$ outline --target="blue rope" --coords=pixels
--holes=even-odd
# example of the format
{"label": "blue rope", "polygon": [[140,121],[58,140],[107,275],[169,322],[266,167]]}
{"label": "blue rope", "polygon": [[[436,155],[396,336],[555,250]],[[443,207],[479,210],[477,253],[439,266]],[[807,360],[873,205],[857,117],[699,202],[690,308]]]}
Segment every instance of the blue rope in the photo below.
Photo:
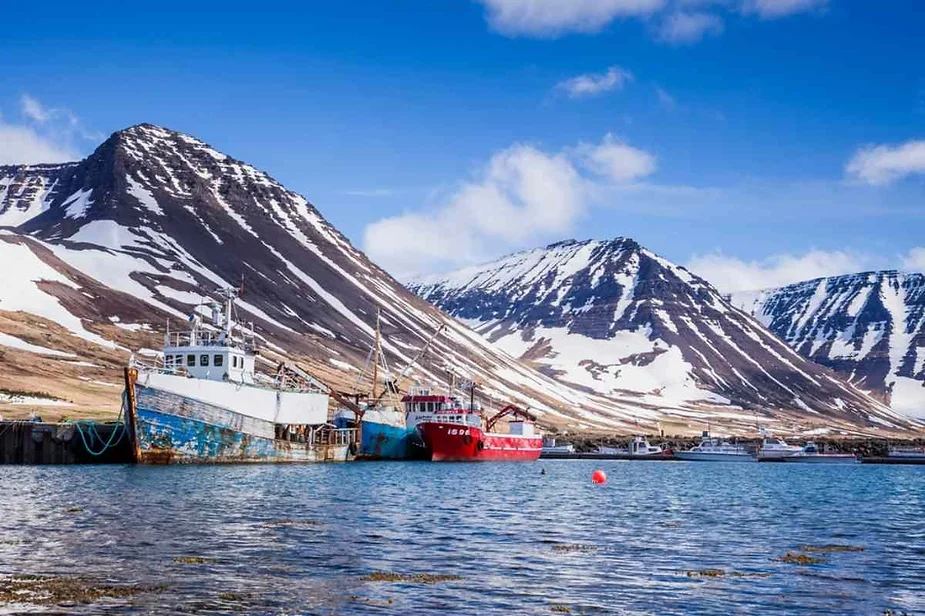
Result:
{"label": "blue rope", "polygon": [[[76,421],[74,424],[82,440],[85,450],[93,456],[101,456],[109,449],[119,443],[125,435],[127,431],[125,427],[124,421],[122,421],[126,403],[126,398],[125,393],[123,393],[119,416],[116,421],[117,425],[113,429],[108,441],[104,443],[102,449],[98,451],[93,450],[87,440],[81,423],[88,423],[87,431],[90,435],[91,443],[96,440],[103,441],[96,428],[96,422],[88,422]],[[117,440],[115,438],[117,434],[120,436]]]}

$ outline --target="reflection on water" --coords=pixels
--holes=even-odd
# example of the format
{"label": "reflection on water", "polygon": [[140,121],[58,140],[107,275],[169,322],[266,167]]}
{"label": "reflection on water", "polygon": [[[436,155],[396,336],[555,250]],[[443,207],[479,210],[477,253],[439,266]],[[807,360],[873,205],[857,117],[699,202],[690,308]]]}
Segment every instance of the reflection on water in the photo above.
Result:
{"label": "reflection on water", "polygon": [[[2,606],[0,612],[26,609],[73,613],[322,614],[431,613],[443,610],[469,614],[698,614],[743,613],[872,614],[925,611],[925,467],[758,465],[633,462],[542,461],[532,464],[361,463],[341,465],[174,467],[0,467],[0,578],[25,574],[74,578],[89,588],[127,588],[122,597],[88,593],[90,604]],[[591,485],[590,474],[597,465],[608,473],[607,485]],[[809,565],[783,557],[804,554],[823,562]]]}

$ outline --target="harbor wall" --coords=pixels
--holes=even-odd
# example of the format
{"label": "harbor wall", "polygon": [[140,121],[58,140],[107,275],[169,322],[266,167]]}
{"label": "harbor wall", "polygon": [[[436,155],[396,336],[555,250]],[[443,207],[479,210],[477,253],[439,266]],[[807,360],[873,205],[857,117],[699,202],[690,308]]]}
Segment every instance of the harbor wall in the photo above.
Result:
{"label": "harbor wall", "polygon": [[24,421],[0,421],[0,464],[42,465],[47,464],[129,463],[132,459],[132,453],[122,424],[98,422],[64,423],[51,423]]}

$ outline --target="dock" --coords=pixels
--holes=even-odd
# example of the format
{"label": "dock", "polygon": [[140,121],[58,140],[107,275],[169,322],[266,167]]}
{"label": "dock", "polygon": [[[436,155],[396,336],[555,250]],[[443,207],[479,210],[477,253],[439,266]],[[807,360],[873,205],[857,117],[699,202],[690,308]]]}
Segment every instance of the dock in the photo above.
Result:
{"label": "dock", "polygon": [[921,456],[917,457],[899,457],[893,456],[889,457],[883,456],[868,456],[861,458],[861,462],[865,464],[881,464],[904,465],[925,465],[925,457]]}
{"label": "dock", "polygon": [[0,421],[0,464],[38,465],[57,464],[123,464],[132,462],[132,454],[124,425],[120,423],[89,421],[53,423],[26,421]]}

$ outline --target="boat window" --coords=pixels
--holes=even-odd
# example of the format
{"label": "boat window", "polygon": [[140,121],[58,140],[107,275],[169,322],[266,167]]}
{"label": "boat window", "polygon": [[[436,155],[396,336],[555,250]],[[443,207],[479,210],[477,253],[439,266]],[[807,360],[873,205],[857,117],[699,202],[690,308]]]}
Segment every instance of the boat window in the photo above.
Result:
{"label": "boat window", "polygon": [[174,362],[176,366],[181,366],[183,362],[183,356],[181,355],[175,355],[174,358]]}
{"label": "boat window", "polygon": [[187,356],[187,365],[192,367],[196,365],[196,356],[192,354],[188,355]]}
{"label": "boat window", "polygon": [[213,356],[213,365],[217,367],[221,367],[223,364],[223,356],[219,354]]}
{"label": "boat window", "polygon": [[172,367],[173,365],[173,356],[168,355],[164,357],[165,361],[165,366],[168,367]]}
{"label": "boat window", "polygon": [[201,355],[200,356],[200,366],[206,367],[209,366],[209,356],[205,354]]}

